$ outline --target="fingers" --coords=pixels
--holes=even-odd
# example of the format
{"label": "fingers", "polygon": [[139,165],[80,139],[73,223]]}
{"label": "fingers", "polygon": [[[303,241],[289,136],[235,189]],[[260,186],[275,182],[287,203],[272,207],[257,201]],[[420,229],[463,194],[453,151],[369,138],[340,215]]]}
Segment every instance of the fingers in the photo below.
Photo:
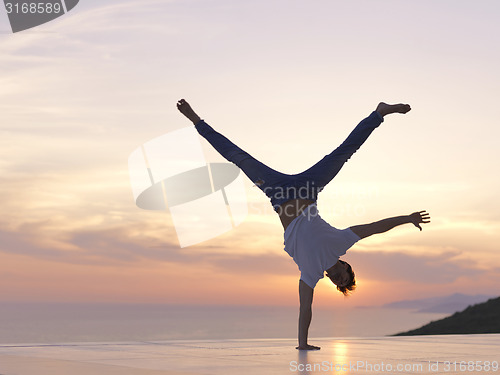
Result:
{"label": "fingers", "polygon": [[429,212],[428,214],[425,210],[423,211],[419,211],[421,221],[424,223],[429,223],[430,221],[430,217]]}
{"label": "fingers", "polygon": [[430,223],[430,215],[424,210],[422,211],[414,212],[411,216],[411,220],[415,227],[417,227],[422,232],[422,228],[420,224],[423,223],[425,224]]}
{"label": "fingers", "polygon": [[430,216],[425,210],[415,213],[418,214],[420,216],[417,220],[419,221],[413,223],[420,231],[422,231],[422,226],[421,228],[420,223],[424,223],[425,224],[430,223]]}

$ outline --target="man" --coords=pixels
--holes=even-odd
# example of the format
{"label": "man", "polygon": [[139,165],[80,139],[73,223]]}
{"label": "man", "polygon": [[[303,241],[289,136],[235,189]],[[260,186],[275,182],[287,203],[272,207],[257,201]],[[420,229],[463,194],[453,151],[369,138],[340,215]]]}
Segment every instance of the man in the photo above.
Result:
{"label": "man", "polygon": [[378,233],[382,233],[400,225],[410,223],[422,230],[420,223],[430,223],[430,216],[424,211],[415,212],[409,215],[392,217],[369,224],[358,225],[342,230],[336,229],[324,221],[319,215],[316,204],[318,194],[335,176],[346,162],[359,148],[369,136],[384,120],[385,116],[394,113],[404,114],[412,109],[406,104],[397,104],[391,105],[381,102],[369,116],[360,122],[340,146],[313,166],[302,173],[290,175],[275,171],[254,158],[208,125],[197,115],[185,100],[181,99],[177,104],[179,111],[192,121],[199,133],[224,157],[236,165],[268,196],[284,227],[285,250],[294,260],[300,269],[299,292],[300,305],[298,335],[299,350],[319,350],[319,347],[308,344],[308,331],[312,317],[313,290],[317,282],[322,278],[325,271],[330,279],[345,296],[355,288],[355,276],[350,265],[339,258],[359,240]]}

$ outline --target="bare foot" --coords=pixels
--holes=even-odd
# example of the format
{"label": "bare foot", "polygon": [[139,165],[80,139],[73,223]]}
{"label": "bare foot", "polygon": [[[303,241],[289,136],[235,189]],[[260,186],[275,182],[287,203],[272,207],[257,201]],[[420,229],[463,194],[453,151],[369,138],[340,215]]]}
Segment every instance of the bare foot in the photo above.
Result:
{"label": "bare foot", "polygon": [[376,111],[383,117],[386,115],[394,113],[400,113],[404,114],[410,111],[411,109],[410,105],[406,104],[387,104],[383,102],[382,102],[377,106]]}
{"label": "bare foot", "polygon": [[177,106],[178,110],[183,114],[196,125],[201,119],[200,118],[194,111],[191,107],[188,102],[183,99],[182,99],[178,101]]}

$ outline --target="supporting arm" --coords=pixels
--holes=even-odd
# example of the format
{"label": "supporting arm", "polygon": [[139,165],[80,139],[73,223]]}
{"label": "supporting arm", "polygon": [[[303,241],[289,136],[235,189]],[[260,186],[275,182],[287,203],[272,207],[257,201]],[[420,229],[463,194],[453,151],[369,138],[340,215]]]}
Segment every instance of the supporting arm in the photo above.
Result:
{"label": "supporting arm", "polygon": [[319,347],[307,344],[308,338],[308,332],[311,320],[312,320],[312,314],[313,288],[309,287],[303,280],[299,280],[299,287],[300,309],[299,315],[298,336],[299,346],[295,349],[304,350],[318,350],[321,348]]}

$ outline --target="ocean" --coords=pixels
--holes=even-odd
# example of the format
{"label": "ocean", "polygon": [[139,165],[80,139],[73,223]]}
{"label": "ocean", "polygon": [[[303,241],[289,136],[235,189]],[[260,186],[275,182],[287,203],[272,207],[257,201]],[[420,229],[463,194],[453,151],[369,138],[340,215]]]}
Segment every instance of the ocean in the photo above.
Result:
{"label": "ocean", "polygon": [[[0,303],[0,344],[92,342],[105,342],[210,339],[297,338],[298,307],[254,306],[202,306],[115,304],[52,304],[30,303]],[[416,313],[409,310],[384,308],[330,308],[314,307],[309,337],[368,337],[388,335],[418,327],[431,321],[441,319],[449,314],[440,313]]]}

